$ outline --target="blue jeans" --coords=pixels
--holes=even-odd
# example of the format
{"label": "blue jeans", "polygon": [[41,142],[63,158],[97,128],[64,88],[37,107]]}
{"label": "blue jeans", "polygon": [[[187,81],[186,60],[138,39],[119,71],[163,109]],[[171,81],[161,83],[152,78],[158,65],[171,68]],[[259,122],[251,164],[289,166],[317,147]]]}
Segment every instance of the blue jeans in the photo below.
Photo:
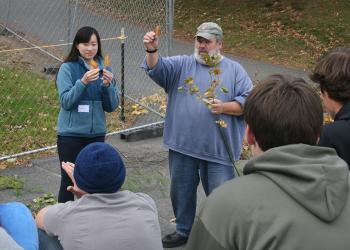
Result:
{"label": "blue jeans", "polygon": [[36,224],[31,213],[27,207],[23,204],[18,202],[8,202],[10,203],[0,204],[0,226],[4,228],[7,232],[16,242],[20,246],[27,250],[38,250],[38,237]]}
{"label": "blue jeans", "polygon": [[200,179],[204,190],[207,196],[217,187],[226,181],[234,178],[233,166],[220,164],[199,159],[171,150],[169,150],[169,165],[171,182],[170,193],[174,214],[176,218],[176,231],[183,236],[189,236],[196,212],[197,193],[197,189]]}
{"label": "blue jeans", "polygon": [[39,243],[39,250],[63,250],[63,248],[60,243],[57,237],[53,236],[49,236],[44,230],[38,229]]}

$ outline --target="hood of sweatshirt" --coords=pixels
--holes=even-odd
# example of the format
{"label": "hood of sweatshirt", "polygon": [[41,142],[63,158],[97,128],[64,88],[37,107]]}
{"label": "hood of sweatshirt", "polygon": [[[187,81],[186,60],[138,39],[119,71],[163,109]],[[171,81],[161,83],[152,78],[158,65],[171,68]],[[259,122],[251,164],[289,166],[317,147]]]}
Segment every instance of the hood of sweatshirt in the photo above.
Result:
{"label": "hood of sweatshirt", "polygon": [[273,182],[282,190],[307,210],[324,221],[330,222],[334,220],[341,214],[342,210],[348,199],[349,185],[348,177],[349,173],[348,166],[342,159],[338,157],[334,149],[323,147],[313,146],[301,144],[296,144],[278,147],[268,150],[261,155],[254,158],[247,163],[244,169],[244,174],[258,173],[263,175],[268,178]]}

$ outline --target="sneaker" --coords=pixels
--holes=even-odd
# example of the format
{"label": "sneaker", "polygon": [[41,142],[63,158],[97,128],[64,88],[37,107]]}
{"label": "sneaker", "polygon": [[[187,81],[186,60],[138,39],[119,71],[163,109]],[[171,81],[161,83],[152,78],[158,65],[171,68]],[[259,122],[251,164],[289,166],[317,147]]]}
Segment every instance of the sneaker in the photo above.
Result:
{"label": "sneaker", "polygon": [[172,248],[180,246],[186,244],[188,237],[183,236],[178,233],[176,231],[172,233],[167,235],[162,239],[162,243],[164,248]]}

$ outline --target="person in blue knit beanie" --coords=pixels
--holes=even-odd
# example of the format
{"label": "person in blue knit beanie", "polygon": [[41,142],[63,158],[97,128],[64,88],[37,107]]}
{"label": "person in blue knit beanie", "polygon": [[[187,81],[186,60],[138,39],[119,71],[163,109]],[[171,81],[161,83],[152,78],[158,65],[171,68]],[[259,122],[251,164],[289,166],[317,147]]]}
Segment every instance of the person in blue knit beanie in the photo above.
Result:
{"label": "person in blue knit beanie", "polygon": [[66,165],[67,173],[70,175],[71,170],[74,169],[74,179],[77,187],[69,188],[73,191],[78,187],[79,189],[91,194],[96,193],[113,193],[118,191],[124,182],[125,178],[125,166],[123,160],[115,149],[111,146],[107,144],[98,142],[87,146],[83,150],[78,156],[74,168],[71,163]]}
{"label": "person in blue knit beanie", "polygon": [[40,249],[97,249],[101,250],[108,249],[162,249],[160,228],[155,204],[151,197],[142,193],[134,193],[126,190],[122,191],[120,189],[124,183],[126,172],[124,163],[117,150],[107,143],[95,142],[87,146],[78,154],[75,164],[67,162],[62,163],[62,166],[74,184],[66,189],[75,195],[76,200],[57,204],[43,208],[36,216],[36,220],[39,231],[39,241]]}

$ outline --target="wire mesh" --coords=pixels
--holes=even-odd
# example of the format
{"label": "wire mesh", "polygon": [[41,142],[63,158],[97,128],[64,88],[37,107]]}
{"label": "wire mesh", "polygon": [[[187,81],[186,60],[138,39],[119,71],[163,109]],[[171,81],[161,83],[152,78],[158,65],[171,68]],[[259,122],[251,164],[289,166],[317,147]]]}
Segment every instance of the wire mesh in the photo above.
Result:
{"label": "wire mesh", "polygon": [[154,29],[155,25],[160,25],[162,30],[161,41],[159,50],[164,55],[169,54],[171,49],[171,36],[173,20],[173,0],[135,0],[131,1],[117,0],[96,1],[88,0],[0,0],[0,104],[3,108],[0,112],[0,160],[11,155],[27,151],[33,152],[37,149],[48,147],[56,143],[56,122],[59,106],[57,93],[54,82],[58,67],[71,47],[71,43],[77,30],[83,26],[93,26],[98,30],[102,39],[102,53],[110,56],[114,74],[120,85],[121,73],[121,43],[116,37],[120,35],[121,28],[124,27],[127,38],[125,42],[125,94],[129,99],[126,103],[126,120],[132,112],[132,108],[138,103],[149,109],[149,114],[135,117],[125,124],[120,124],[118,111],[108,115],[108,132],[113,133],[130,128],[157,123],[163,120],[162,116],[159,112],[160,102],[144,101],[144,99],[159,93],[159,89],[146,75],[139,66],[145,55],[142,39],[146,31]]}

